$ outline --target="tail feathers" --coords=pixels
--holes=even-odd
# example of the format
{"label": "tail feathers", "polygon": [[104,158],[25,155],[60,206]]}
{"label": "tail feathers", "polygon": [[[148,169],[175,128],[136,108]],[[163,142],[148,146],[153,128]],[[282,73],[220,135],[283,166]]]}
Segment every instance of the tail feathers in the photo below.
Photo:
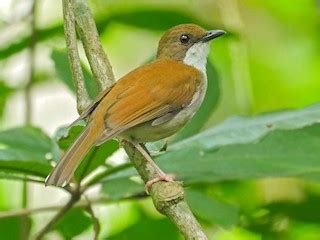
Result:
{"label": "tail feathers", "polygon": [[85,155],[89,150],[91,146],[95,143],[96,139],[99,138],[100,131],[94,131],[90,125],[88,125],[78,138],[67,151],[60,161],[54,168],[47,178],[45,184],[46,186],[50,185],[61,186],[65,183],[68,183],[73,175],[76,169]]}

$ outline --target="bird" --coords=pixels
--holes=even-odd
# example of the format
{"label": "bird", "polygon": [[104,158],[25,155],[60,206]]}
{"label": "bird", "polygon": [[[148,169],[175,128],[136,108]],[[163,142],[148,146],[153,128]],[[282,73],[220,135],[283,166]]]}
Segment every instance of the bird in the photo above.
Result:
{"label": "bird", "polygon": [[80,163],[90,148],[101,144],[115,137],[129,141],[141,152],[150,163],[157,167],[159,177],[147,183],[152,184],[157,181],[171,181],[171,177],[162,172],[142,146],[141,143],[152,142],[169,137],[179,131],[194,115],[199,108],[205,96],[207,85],[206,64],[211,40],[226,34],[224,30],[212,30],[208,31],[198,25],[190,23],[177,25],[169,29],[160,39],[155,60],[147,64],[140,66],[121,78],[109,89],[102,91],[89,107],[76,120],[87,119],[87,124],[84,130],[64,154],[62,158],[53,169],[46,179],[45,185],[63,186],[69,182]]}

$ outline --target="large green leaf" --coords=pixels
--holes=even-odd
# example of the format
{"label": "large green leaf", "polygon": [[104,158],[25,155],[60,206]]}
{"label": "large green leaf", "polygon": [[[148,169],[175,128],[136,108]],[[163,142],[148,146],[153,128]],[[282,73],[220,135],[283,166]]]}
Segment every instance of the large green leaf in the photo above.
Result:
{"label": "large green leaf", "polygon": [[[75,87],[73,81],[67,54],[66,51],[54,49],[52,52],[51,57],[54,62],[57,75],[61,81],[62,80],[73,92],[75,91]],[[90,97],[93,98],[98,95],[98,86],[96,82],[93,78],[91,74],[83,64],[82,67],[85,80],[85,84]]]}
{"label": "large green leaf", "polygon": [[45,135],[42,131],[36,128],[30,127],[24,127],[22,128],[16,128],[7,130],[0,132],[0,171],[7,171],[20,173],[44,177],[47,175],[51,168],[49,161],[53,156],[57,154],[57,147],[49,137]]}
{"label": "large green leaf", "polygon": [[238,116],[229,118],[221,124],[189,138],[172,145],[170,149],[176,151],[190,147],[196,147],[203,150],[207,150],[211,151],[226,145],[251,143],[258,141],[268,134],[277,130],[282,130],[299,129],[317,123],[320,116],[320,104],[316,104],[302,109],[264,114],[251,117],[242,117]]}
{"label": "large green leaf", "polygon": [[[320,117],[320,105],[317,104],[303,109],[290,111],[266,114],[254,117],[234,117],[215,127],[169,146],[169,150],[156,158],[161,168],[167,172],[175,173],[179,179],[183,180],[187,183],[196,182],[213,182],[230,179],[248,179],[260,177],[281,176],[294,176],[320,172],[320,124],[318,124]],[[116,173],[113,178],[136,175],[133,170],[129,170]]]}

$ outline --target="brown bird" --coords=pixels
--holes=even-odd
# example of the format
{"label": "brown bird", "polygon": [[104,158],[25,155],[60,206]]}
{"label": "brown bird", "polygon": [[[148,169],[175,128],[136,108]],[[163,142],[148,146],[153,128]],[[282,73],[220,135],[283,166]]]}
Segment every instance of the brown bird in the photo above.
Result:
{"label": "brown bird", "polygon": [[[62,185],[69,182],[80,162],[91,147],[102,143],[116,136],[132,142],[136,147],[150,162],[156,166],[148,154],[139,143],[152,142],[168,137],[180,130],[193,116],[203,101],[207,87],[206,64],[209,48],[209,41],[224,34],[223,30],[215,30],[207,31],[195,24],[182,24],[169,29],[160,40],[157,53],[157,58],[152,63],[144,65],[127,74],[114,84],[112,88],[102,92],[83,114],[78,119],[88,118],[88,123],[85,129],[68,150],[46,179],[46,185]],[[171,179],[158,168],[159,177],[154,181]]]}

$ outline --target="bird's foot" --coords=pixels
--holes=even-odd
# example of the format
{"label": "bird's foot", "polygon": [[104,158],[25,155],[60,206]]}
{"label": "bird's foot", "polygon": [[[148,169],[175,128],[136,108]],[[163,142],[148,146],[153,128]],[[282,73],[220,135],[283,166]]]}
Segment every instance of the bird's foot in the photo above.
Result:
{"label": "bird's foot", "polygon": [[155,178],[148,181],[147,182],[145,185],[145,191],[148,195],[150,192],[151,188],[154,183],[161,181],[170,182],[174,182],[175,176],[174,174],[168,174],[162,173],[160,174],[156,177]]}

